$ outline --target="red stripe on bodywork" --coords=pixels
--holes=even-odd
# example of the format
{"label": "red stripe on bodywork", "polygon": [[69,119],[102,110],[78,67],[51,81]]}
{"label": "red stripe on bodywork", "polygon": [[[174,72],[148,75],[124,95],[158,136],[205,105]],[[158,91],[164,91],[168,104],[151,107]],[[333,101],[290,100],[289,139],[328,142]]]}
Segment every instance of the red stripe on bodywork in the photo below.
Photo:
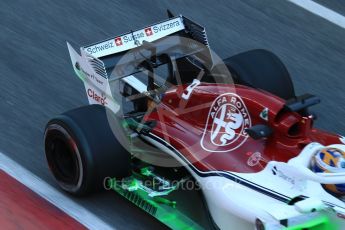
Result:
{"label": "red stripe on bodywork", "polygon": [[56,207],[51,204],[17,181],[5,173],[4,171],[0,170],[0,229],[85,229],[85,227],[71,217],[66,214]]}

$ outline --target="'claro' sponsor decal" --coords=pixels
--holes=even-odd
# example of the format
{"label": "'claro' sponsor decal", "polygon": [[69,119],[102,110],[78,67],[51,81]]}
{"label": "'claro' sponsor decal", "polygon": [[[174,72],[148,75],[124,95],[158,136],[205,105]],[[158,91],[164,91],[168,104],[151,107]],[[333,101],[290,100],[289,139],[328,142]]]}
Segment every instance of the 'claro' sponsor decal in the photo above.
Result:
{"label": "'claro' sponsor decal", "polygon": [[98,93],[93,90],[94,89],[89,88],[88,90],[87,88],[87,93],[88,97],[92,99],[98,103],[102,105],[107,105],[106,96],[104,94],[100,95],[96,94]]}
{"label": "'claro' sponsor decal", "polygon": [[214,101],[210,109],[205,128],[201,141],[201,147],[207,151],[216,152],[223,152],[232,151],[240,147],[247,140],[248,136],[245,130],[251,126],[251,119],[248,111],[242,99],[237,95],[233,93],[229,93],[218,96]]}

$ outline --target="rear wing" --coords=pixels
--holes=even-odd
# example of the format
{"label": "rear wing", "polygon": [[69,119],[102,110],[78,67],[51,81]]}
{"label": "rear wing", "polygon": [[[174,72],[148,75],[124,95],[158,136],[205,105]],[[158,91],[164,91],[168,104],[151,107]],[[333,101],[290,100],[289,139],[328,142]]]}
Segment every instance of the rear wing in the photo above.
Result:
{"label": "rear wing", "polygon": [[[85,88],[90,104],[101,104],[108,107],[115,112],[119,109],[118,103],[114,100],[110,86],[109,79],[114,68],[128,50],[136,49],[142,46],[144,41],[153,43],[157,43],[161,40],[170,36],[189,38],[202,44],[209,52],[209,46],[205,28],[185,17],[180,15],[143,28],[120,35],[92,44],[84,46],[80,48],[80,55],[75,51],[69,43],[67,43],[73,67],[78,77],[84,82]],[[134,74],[133,69],[124,72],[121,77],[134,78],[131,74]],[[135,78],[131,80],[137,81]],[[173,40],[178,43],[178,40]]]}
{"label": "rear wing", "polygon": [[183,22],[181,17],[177,17],[172,19],[168,20],[131,32],[126,33],[100,42],[83,47],[86,52],[98,58],[130,50],[139,46],[143,43],[144,40],[148,42],[152,42],[164,37],[175,33],[185,29]]}
{"label": "rear wing", "polygon": [[116,54],[122,52],[141,46],[144,40],[148,42],[153,42],[166,36],[174,34],[178,32],[186,30],[186,33],[190,32],[192,38],[207,46],[208,46],[208,42],[206,34],[205,28],[193,22],[187,18],[183,16],[177,16],[149,26],[143,28],[138,30],[122,34],[103,41],[82,47],[85,51],[95,57],[100,58],[110,55]]}
{"label": "rear wing", "polygon": [[[126,52],[142,46],[143,41],[150,42],[154,44],[159,42],[164,38],[171,36],[175,36],[183,38],[189,38],[200,43],[206,47],[210,47],[208,41],[205,28],[185,17],[181,15],[144,27],[138,30],[132,31],[95,43],[81,47],[82,50],[95,57],[98,58],[104,62],[105,68],[108,76],[110,76],[112,71]],[[168,42],[172,43],[178,43],[179,41],[175,40]],[[130,76],[133,72],[127,72],[125,75]]]}

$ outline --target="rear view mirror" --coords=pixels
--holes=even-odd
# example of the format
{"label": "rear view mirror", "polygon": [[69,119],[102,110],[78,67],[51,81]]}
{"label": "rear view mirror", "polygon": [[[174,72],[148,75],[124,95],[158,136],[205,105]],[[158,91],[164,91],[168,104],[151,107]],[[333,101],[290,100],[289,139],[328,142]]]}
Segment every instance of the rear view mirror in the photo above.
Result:
{"label": "rear view mirror", "polygon": [[253,126],[247,129],[246,130],[247,134],[251,137],[256,140],[263,138],[266,138],[270,136],[273,132],[273,131],[269,126],[261,124],[260,124]]}

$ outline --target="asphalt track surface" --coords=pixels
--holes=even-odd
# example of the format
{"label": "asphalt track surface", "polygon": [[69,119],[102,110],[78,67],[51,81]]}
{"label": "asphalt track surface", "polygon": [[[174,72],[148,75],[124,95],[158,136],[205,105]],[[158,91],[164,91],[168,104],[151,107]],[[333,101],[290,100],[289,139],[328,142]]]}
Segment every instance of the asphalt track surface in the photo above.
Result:
{"label": "asphalt track surface", "polygon": [[[264,48],[273,51],[284,61],[292,76],[298,94],[308,93],[317,94],[322,100],[322,104],[312,109],[320,116],[315,126],[345,135],[345,124],[344,120],[345,104],[344,82],[345,76],[345,30],[284,0],[208,1],[204,0],[186,1],[143,1],[126,0],[122,1],[105,0],[99,1],[9,0],[1,0],[0,6],[0,150],[51,185],[56,185],[49,171],[45,160],[42,141],[44,127],[49,118],[70,109],[87,104],[87,100],[82,83],[75,75],[71,66],[66,45],[66,40],[76,47],[100,40],[165,19],[167,8],[191,18],[206,27],[211,47],[218,55],[224,58],[249,49]],[[162,229],[162,225],[120,197],[108,193],[93,196],[86,199],[73,199],[118,229]],[[345,11],[344,4],[320,0],[318,2],[344,15]]]}

